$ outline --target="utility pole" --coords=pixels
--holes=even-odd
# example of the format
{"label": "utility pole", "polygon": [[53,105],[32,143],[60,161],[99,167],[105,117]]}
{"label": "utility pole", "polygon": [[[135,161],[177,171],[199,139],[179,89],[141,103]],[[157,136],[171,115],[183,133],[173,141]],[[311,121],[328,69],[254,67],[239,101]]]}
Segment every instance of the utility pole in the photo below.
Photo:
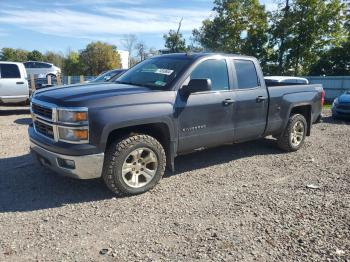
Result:
{"label": "utility pole", "polygon": [[[283,59],[285,51],[285,43],[286,31],[287,31],[284,22],[283,24],[283,33],[281,37],[281,41],[279,53],[278,62],[278,70],[280,74],[282,73],[283,69]],[[284,11],[284,21],[288,16],[289,11],[290,7],[289,4],[289,0],[286,0],[286,3]]]}

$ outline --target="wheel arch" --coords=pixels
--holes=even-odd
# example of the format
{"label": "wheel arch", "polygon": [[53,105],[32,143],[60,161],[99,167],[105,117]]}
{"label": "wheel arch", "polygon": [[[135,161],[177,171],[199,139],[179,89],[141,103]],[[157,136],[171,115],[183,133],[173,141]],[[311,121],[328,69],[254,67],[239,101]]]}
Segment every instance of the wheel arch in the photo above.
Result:
{"label": "wheel arch", "polygon": [[161,122],[155,122],[153,123],[149,123],[134,125],[126,126],[114,129],[109,132],[106,142],[105,151],[109,144],[110,145],[112,141],[119,138],[128,136],[132,134],[143,134],[151,136],[158,140],[163,147],[166,153],[167,163],[167,167],[171,168],[171,170],[174,170],[174,160],[176,153],[176,145],[170,128],[167,123]]}
{"label": "wheel arch", "polygon": [[309,104],[306,104],[302,105],[297,105],[293,106],[290,110],[289,117],[295,114],[299,114],[304,116],[307,122],[307,131],[306,135],[309,136],[311,135],[312,117],[312,106]]}

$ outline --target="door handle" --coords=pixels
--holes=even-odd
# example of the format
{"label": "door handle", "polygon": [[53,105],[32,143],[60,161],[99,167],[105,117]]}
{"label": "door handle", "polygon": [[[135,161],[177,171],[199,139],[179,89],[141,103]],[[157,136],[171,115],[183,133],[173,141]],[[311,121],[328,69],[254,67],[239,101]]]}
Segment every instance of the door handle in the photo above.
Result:
{"label": "door handle", "polygon": [[267,100],[267,97],[262,96],[258,96],[256,99],[256,102],[259,103],[263,102]]}
{"label": "door handle", "polygon": [[235,101],[231,99],[226,99],[222,102],[224,106],[228,106],[234,103]]}
{"label": "door handle", "polygon": [[18,85],[24,84],[24,82],[16,82],[17,86]]}

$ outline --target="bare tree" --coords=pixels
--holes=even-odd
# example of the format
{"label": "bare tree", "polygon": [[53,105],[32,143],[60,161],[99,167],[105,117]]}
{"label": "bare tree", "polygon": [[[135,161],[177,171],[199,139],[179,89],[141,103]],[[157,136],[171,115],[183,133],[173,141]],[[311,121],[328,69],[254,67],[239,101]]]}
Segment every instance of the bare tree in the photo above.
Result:
{"label": "bare tree", "polygon": [[141,61],[145,60],[146,58],[146,44],[145,46],[144,42],[141,41],[137,43],[135,47],[135,48],[137,51],[137,56],[139,56]]}
{"label": "bare tree", "polygon": [[135,47],[137,40],[137,39],[136,35],[132,34],[127,34],[126,36],[125,34],[121,40],[121,43],[122,47],[126,49],[129,53],[129,68],[131,64],[131,61],[132,53]]}

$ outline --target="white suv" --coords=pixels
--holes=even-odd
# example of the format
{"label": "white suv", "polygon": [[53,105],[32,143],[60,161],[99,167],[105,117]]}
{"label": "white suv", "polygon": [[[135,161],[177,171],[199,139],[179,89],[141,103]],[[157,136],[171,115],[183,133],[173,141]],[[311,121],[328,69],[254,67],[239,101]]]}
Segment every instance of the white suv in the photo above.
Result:
{"label": "white suv", "polygon": [[27,74],[24,66],[22,63],[10,62],[4,62],[0,61],[0,102],[5,103],[15,103],[24,102],[28,100],[29,96],[29,90],[27,78]]}
{"label": "white suv", "polygon": [[44,62],[32,61],[23,62],[26,69],[28,75],[35,75],[35,78],[47,78],[47,76],[56,77],[58,73],[59,74],[61,73],[61,69],[50,63]]}

